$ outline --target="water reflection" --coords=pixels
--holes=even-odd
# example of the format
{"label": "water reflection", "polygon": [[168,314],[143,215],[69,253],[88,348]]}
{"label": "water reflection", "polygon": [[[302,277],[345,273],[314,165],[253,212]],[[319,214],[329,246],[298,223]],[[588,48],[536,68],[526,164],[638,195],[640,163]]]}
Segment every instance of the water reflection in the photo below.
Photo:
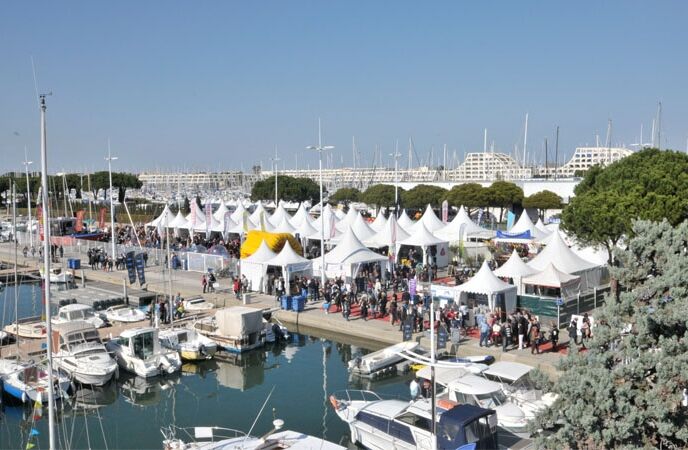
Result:
{"label": "water reflection", "polygon": [[261,385],[264,383],[265,372],[264,365],[267,358],[265,350],[257,349],[246,353],[236,354],[228,354],[221,359],[218,363],[217,376],[218,385],[243,392],[253,387]]}
{"label": "water reflection", "polygon": [[112,404],[117,400],[117,387],[115,382],[110,382],[102,386],[92,386],[76,385],[77,388],[69,403],[70,404],[72,413],[76,415],[92,413],[98,409]]}
{"label": "water reflection", "polygon": [[120,379],[121,383],[120,390],[125,401],[133,405],[144,407],[156,405],[160,402],[162,392],[172,388],[180,382],[181,375],[177,373],[168,376],[149,379],[137,376],[133,376],[127,375],[126,378]]}

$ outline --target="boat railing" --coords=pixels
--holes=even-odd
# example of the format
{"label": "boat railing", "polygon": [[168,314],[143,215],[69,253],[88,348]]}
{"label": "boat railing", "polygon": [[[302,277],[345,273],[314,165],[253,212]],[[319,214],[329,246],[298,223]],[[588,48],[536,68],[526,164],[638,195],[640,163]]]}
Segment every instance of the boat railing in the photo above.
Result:
{"label": "boat railing", "polygon": [[366,401],[364,402],[377,401],[382,400],[382,397],[378,394],[372,391],[366,390],[356,390],[346,389],[348,390],[337,391],[332,395],[337,399],[349,402],[356,401]]}
{"label": "boat railing", "polygon": [[213,442],[226,439],[240,438],[249,436],[245,432],[235,429],[220,427],[180,427],[173,425],[161,428],[161,432],[166,440],[179,440],[185,442]]}

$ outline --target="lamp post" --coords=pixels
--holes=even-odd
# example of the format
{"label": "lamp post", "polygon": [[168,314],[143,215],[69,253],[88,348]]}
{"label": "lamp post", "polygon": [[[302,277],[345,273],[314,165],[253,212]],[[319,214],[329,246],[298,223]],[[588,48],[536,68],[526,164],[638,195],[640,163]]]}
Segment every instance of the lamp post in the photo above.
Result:
{"label": "lamp post", "polygon": [[330,150],[334,149],[334,146],[322,146],[321,125],[321,121],[319,117],[318,122],[318,146],[308,146],[306,149],[318,151],[319,155],[319,181],[320,203],[321,237],[321,287],[325,289],[325,268],[324,235],[324,213],[323,190],[322,165],[322,152],[326,150]]}
{"label": "lamp post", "polygon": [[33,233],[31,221],[31,198],[30,194],[29,173],[29,165],[33,164],[32,160],[28,162],[27,151],[25,147],[25,161],[22,163],[25,165],[25,169],[27,189],[27,197],[28,219],[28,229],[30,241],[30,247],[33,248]]}
{"label": "lamp post", "polygon": [[273,171],[275,176],[275,209],[277,208],[278,204],[278,179],[277,168],[277,164],[280,160],[281,159],[277,157],[277,152],[275,147],[275,154],[273,158],[271,158],[272,163],[273,167]]}
{"label": "lamp post", "polygon": [[115,247],[115,241],[114,218],[114,206],[112,198],[113,187],[112,184],[112,179],[111,162],[119,158],[115,156],[111,156],[110,142],[108,139],[108,155],[105,159],[108,163],[109,182],[110,192],[109,190],[110,201],[111,223],[111,249],[112,253],[111,256],[113,260],[116,258]]}
{"label": "lamp post", "polygon": [[398,159],[401,155],[398,150],[398,142],[397,140],[394,153],[389,155],[394,158],[395,162],[394,180],[395,192],[395,214],[398,218]]}

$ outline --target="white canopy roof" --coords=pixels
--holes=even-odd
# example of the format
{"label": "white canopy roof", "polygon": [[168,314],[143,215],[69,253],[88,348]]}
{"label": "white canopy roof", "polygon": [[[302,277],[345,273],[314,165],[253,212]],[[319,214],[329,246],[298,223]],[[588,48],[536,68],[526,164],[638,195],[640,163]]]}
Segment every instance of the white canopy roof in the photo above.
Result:
{"label": "white canopy roof", "polygon": [[536,228],[548,234],[550,233],[550,230],[548,230],[540,217],[538,217],[538,219],[535,225]]}
{"label": "white canopy roof", "polygon": [[398,243],[410,237],[410,235],[399,226],[394,215],[390,213],[390,217],[387,220],[382,229],[375,234],[372,238],[365,242],[368,245],[372,247],[378,247],[391,246],[393,242]]}
{"label": "white canopy roof", "polygon": [[402,212],[398,218],[397,221],[399,226],[401,226],[405,231],[410,232],[414,224],[414,223],[407,215],[405,210],[402,210]]}
{"label": "white canopy roof", "polygon": [[344,218],[339,221],[336,225],[337,230],[341,232],[345,232],[348,227],[353,225],[357,217],[360,217],[360,213],[354,208],[350,207]]}
{"label": "white canopy roof", "polygon": [[407,238],[398,242],[403,245],[407,245],[425,247],[429,246],[436,245],[449,242],[445,240],[437,237],[430,232],[426,227],[424,223],[419,222],[412,234]]}
{"label": "white canopy roof", "polygon": [[266,224],[266,230],[267,228],[267,223],[271,217],[269,213],[266,211],[261,202],[258,202],[256,209],[254,211],[250,216],[251,221],[258,226],[260,226],[260,219],[262,213]]}
{"label": "white canopy roof", "polygon": [[271,224],[277,227],[284,219],[291,220],[291,217],[286,210],[281,202],[280,202],[272,215],[269,220],[270,220]]}
{"label": "white canopy roof", "polygon": [[286,216],[283,216],[281,222],[275,226],[274,227],[274,232],[281,233],[289,233],[293,234],[296,232],[296,228],[290,223]]}
{"label": "white canopy roof", "polygon": [[489,295],[510,290],[516,290],[516,287],[501,280],[491,271],[486,261],[484,261],[479,271],[469,280],[466,283],[456,286],[456,289],[462,292]]}
{"label": "white canopy roof", "polygon": [[243,214],[246,210],[240,199],[237,203],[237,206],[234,212],[232,212],[231,217],[234,222],[238,223],[242,223],[242,220]]}
{"label": "white canopy roof", "polygon": [[360,240],[356,237],[352,229],[348,228],[342,237],[338,245],[332,250],[325,254],[325,264],[336,264],[340,265],[347,264],[352,264],[377,261],[386,261],[387,257],[376,253],[370,250],[362,244]]}
{"label": "white canopy roof", "polygon": [[447,225],[441,221],[435,214],[430,204],[428,204],[420,220],[413,224],[411,231],[415,231],[416,228],[420,226],[420,224],[424,224],[429,231],[433,233],[438,230],[443,228]]}
{"label": "white canopy roof", "polygon": [[544,270],[532,275],[523,278],[521,283],[526,284],[559,288],[571,282],[579,281],[581,277],[573,275],[569,275],[559,270],[551,263],[549,263]]}
{"label": "white canopy roof", "polygon": [[472,220],[462,205],[457,214],[452,221],[442,228],[434,233],[437,236],[446,239],[449,241],[457,241],[462,240],[461,231],[461,227],[463,224],[463,237],[479,235],[493,236],[495,232],[481,227],[474,222]]}
{"label": "white canopy roof", "polygon": [[291,224],[298,228],[301,226],[304,221],[308,221],[309,224],[312,223],[312,220],[304,204],[305,203],[301,203],[293,217],[290,219]]}
{"label": "white canopy roof", "polygon": [[270,265],[285,267],[292,266],[297,266],[301,267],[311,265],[312,261],[305,258],[297,254],[291,246],[291,244],[286,240],[285,243],[281,251],[272,260],[268,261],[269,266]]}
{"label": "white canopy roof", "polygon": [[168,205],[166,205],[163,210],[161,214],[156,218],[150,222],[146,224],[146,226],[153,227],[158,227],[159,224],[164,227],[168,227],[173,219],[173,215],[172,215]]}
{"label": "white canopy roof", "polygon": [[276,257],[276,253],[272,251],[263,239],[257,250],[247,258],[243,259],[243,261],[254,263],[267,263]]}
{"label": "white canopy roof", "polygon": [[[307,238],[315,234],[319,235],[320,230],[317,230],[311,223],[310,219],[306,219],[301,221],[299,225],[295,227],[297,233],[302,237]],[[293,226],[293,221],[292,224]]]}
{"label": "white canopy roof", "polygon": [[520,257],[515,249],[514,249],[508,260],[500,267],[493,272],[497,277],[514,278],[525,277],[537,273],[537,270],[527,265]]}
{"label": "white canopy roof", "polygon": [[516,234],[523,233],[529,230],[531,238],[537,240],[541,240],[546,237],[549,233],[536,228],[532,221],[530,219],[526,211],[524,210],[516,223],[512,227],[508,232],[511,234]]}
{"label": "white canopy roof", "polygon": [[213,213],[213,217],[220,222],[223,222],[224,217],[225,213],[229,211],[224,201],[225,200],[222,200],[217,210]]}
{"label": "white canopy roof", "polygon": [[[361,215],[357,213],[352,224],[349,225],[358,239],[362,242],[364,242],[372,238],[376,234],[374,230],[368,225]],[[343,236],[336,236],[331,239],[335,242],[339,241]],[[341,224],[343,222],[339,222],[337,226]]]}
{"label": "white canopy roof", "polygon": [[534,258],[527,265],[539,271],[544,270],[550,263],[555,264],[557,268],[567,274],[573,274],[597,267],[599,265],[586,261],[577,255],[567,246],[558,232],[555,232],[548,245]]}
{"label": "white canopy roof", "polygon": [[225,224],[225,218],[224,216],[219,220],[213,219],[213,224],[210,231],[216,232],[223,233],[227,230],[227,232],[234,233],[240,233],[241,227],[230,218],[232,217],[228,217],[227,220],[228,222],[226,227]]}
{"label": "white canopy roof", "polygon": [[[312,236],[313,239],[320,239],[320,233],[321,227],[320,222],[324,219],[324,228],[325,240],[333,237],[331,234],[333,227],[336,231],[336,224],[338,220],[329,204],[326,204],[322,214],[314,221],[312,222],[313,228],[317,229],[317,236],[315,235]],[[331,226],[334,222],[335,227]]]}
{"label": "white canopy roof", "polygon": [[338,220],[342,220],[345,216],[345,214],[342,210],[338,209],[333,209],[335,216]]}
{"label": "white canopy roof", "polygon": [[168,226],[171,228],[188,228],[188,223],[183,215],[180,210],[174,218],[170,221]]}
{"label": "white canopy roof", "polygon": [[374,231],[378,232],[383,229],[387,221],[387,219],[384,214],[382,209],[381,207],[375,219],[370,225],[370,226]]}

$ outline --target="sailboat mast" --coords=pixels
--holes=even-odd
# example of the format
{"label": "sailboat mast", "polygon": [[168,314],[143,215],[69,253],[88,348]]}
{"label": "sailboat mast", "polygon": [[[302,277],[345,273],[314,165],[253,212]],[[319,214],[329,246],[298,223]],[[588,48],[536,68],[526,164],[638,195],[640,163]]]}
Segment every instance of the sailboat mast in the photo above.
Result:
{"label": "sailboat mast", "polygon": [[41,121],[40,127],[41,131],[41,167],[42,203],[44,206],[43,217],[44,243],[43,241],[44,255],[44,288],[46,323],[47,356],[48,362],[48,379],[52,381],[48,383],[48,404],[49,426],[49,448],[52,450],[56,448],[55,431],[54,396],[52,357],[52,332],[50,304],[50,265],[51,261],[50,244],[50,231],[48,196],[47,151],[46,110],[45,95],[40,95]]}
{"label": "sailboat mast", "polygon": [[[14,232],[13,231],[14,251],[14,302],[15,316],[16,332],[18,333],[19,329],[18,308],[18,243],[16,233],[16,225],[17,221],[16,214],[16,182],[13,182],[12,191],[12,212]],[[16,346],[17,356],[19,356],[19,343],[20,339],[16,338]]]}

